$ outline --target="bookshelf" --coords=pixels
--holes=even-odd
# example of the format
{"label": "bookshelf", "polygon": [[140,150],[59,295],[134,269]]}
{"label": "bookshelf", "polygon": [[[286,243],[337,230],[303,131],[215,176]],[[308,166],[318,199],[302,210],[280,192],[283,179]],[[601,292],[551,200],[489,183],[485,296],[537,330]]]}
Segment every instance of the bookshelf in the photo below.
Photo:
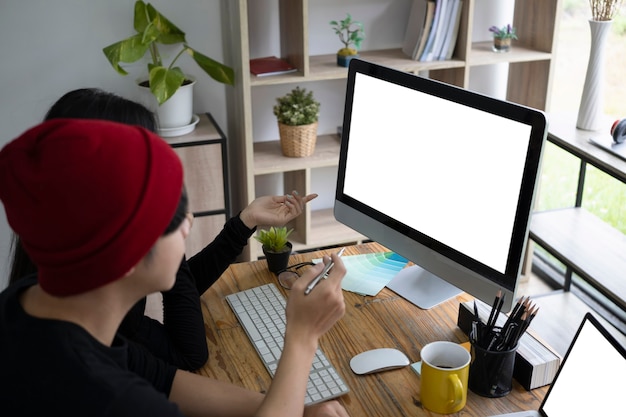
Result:
{"label": "bookshelf", "polygon": [[[307,83],[346,79],[347,69],[335,65],[335,54],[309,55],[309,38],[318,30],[331,30],[327,27],[321,28],[309,27],[309,9],[315,7],[322,7],[309,0],[277,0],[280,26],[280,55],[299,70],[294,73],[263,77],[252,76],[249,71],[250,45],[249,39],[257,34],[249,32],[248,8],[250,0],[224,1],[225,13],[230,20],[228,36],[232,65],[236,70],[236,84],[229,92],[228,112],[233,184],[239,184],[233,195],[234,206],[240,209],[256,198],[255,179],[264,174],[283,174],[285,193],[294,189],[309,193],[315,168],[337,166],[339,143],[336,135],[320,135],[314,156],[303,158],[287,158],[282,155],[278,141],[256,143],[253,132],[254,107],[252,91],[267,86],[297,83],[306,88]],[[427,71],[430,78],[468,89],[472,68],[503,63],[510,64],[506,99],[543,110],[548,109],[554,64],[555,38],[561,11],[561,0],[519,0],[515,2],[513,25],[521,36],[509,53],[499,54],[491,52],[491,42],[472,42],[471,38],[476,0],[463,0],[461,20],[454,54],[450,60],[426,62],[412,61],[401,50],[401,43],[390,49],[360,51],[360,58],[411,73]],[[360,243],[365,237],[335,221],[331,209],[313,211],[308,206],[306,212],[291,226],[295,228],[293,238],[294,250],[298,250],[351,243]],[[258,244],[252,238],[244,256],[246,260],[257,259],[262,253]],[[367,36],[376,36],[371,30]]]}

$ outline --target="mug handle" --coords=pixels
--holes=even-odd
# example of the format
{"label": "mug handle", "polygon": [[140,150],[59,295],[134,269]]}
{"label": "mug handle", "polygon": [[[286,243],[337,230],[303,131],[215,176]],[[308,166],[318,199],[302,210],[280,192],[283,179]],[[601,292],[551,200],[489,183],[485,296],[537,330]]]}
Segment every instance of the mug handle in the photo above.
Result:
{"label": "mug handle", "polygon": [[454,374],[450,374],[448,379],[452,387],[454,393],[454,397],[448,402],[448,408],[453,409],[457,407],[462,402],[463,398],[463,387],[458,375]]}

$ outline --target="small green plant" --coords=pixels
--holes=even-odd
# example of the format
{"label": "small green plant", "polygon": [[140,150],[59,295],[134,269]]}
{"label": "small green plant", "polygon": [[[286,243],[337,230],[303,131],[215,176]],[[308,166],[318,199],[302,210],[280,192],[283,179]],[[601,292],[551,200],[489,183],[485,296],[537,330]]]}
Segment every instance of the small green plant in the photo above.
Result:
{"label": "small green plant", "polygon": [[[120,62],[131,63],[143,58],[148,51],[151,59],[147,66],[149,74],[149,86],[152,93],[160,105],[168,100],[184,82],[186,78],[182,70],[174,65],[180,56],[185,52],[190,55],[201,68],[212,78],[221,83],[230,85],[234,85],[234,73],[233,69],[206,56],[188,46],[185,37],[185,33],[161,14],[149,3],[138,0],[134,7],[134,28],[137,34],[103,48],[103,52],[115,70],[122,75],[129,74],[120,66]],[[157,44],[167,45],[182,44],[182,48],[168,66],[164,65]]]}
{"label": "small green plant", "polygon": [[283,226],[281,227],[271,227],[268,229],[260,229],[254,237],[258,241],[264,246],[266,250],[279,253],[284,251],[287,247],[288,239],[289,235],[293,232],[293,229],[287,230],[287,227]]}
{"label": "small green plant", "polygon": [[[365,39],[365,34],[362,22],[352,20],[351,14],[347,14],[346,18],[338,22],[333,20],[329,23],[339,37],[340,41],[345,45],[336,54],[344,56],[353,55],[357,55],[359,49],[360,49],[362,41]],[[355,47],[351,47],[352,44]]]}
{"label": "small green plant", "polygon": [[493,33],[493,37],[497,39],[518,39],[516,33],[516,29],[510,24],[508,24],[499,29],[497,26],[490,26],[489,31]]}
{"label": "small green plant", "polygon": [[273,108],[273,113],[277,118],[278,122],[286,125],[295,126],[308,125],[318,121],[320,105],[313,97],[313,93],[303,88],[297,87],[289,93],[282,97],[277,98],[277,103]]}

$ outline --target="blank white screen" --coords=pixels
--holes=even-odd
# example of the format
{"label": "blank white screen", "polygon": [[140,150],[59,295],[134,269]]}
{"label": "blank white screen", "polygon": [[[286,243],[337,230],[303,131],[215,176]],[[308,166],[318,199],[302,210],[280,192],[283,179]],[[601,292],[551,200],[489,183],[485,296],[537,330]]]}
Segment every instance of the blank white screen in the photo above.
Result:
{"label": "blank white screen", "polygon": [[531,128],[527,125],[362,74],[356,74],[344,187],[345,194],[428,236],[502,273],[505,271]]}
{"label": "blank white screen", "polygon": [[543,407],[543,411],[550,417],[593,416],[607,416],[624,415],[621,400],[624,394],[624,388],[621,380],[626,373],[626,362],[623,357],[600,332],[590,322],[586,322],[566,359]]}

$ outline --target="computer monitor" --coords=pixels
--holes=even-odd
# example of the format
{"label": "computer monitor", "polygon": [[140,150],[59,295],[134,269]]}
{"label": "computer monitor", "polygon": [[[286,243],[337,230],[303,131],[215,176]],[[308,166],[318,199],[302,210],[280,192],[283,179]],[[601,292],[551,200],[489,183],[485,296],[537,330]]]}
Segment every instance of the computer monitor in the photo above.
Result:
{"label": "computer monitor", "polygon": [[440,82],[360,60],[352,60],[348,72],[344,118],[343,122],[334,213],[336,219],[416,264],[401,271],[387,286],[419,307],[428,309],[463,291],[491,304],[499,290],[505,298],[502,311],[509,311],[513,304],[523,262],[546,129],[546,119],[542,112]]}

